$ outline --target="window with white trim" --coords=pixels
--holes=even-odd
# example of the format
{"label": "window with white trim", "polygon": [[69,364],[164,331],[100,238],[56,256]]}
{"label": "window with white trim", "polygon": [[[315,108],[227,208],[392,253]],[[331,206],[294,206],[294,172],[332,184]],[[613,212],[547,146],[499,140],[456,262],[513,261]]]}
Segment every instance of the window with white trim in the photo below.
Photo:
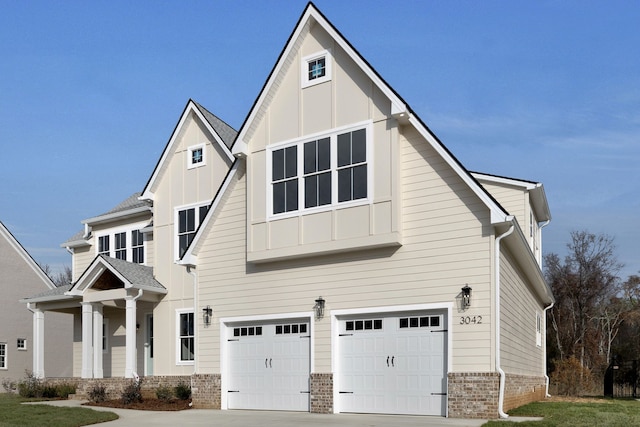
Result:
{"label": "window with white trim", "polygon": [[126,232],[123,232],[114,234],[115,252],[115,258],[123,260],[126,260]]}
{"label": "window with white trim", "polygon": [[17,338],[17,349],[20,350],[27,350],[27,342],[26,338]]}
{"label": "window with white trim", "polygon": [[[98,246],[97,253],[115,258],[140,264],[144,264],[144,243],[143,234],[140,228],[142,224],[135,224],[103,232],[104,234],[97,234]],[[130,234],[131,240],[127,239]]]}
{"label": "window with white trim", "polygon": [[199,226],[205,217],[210,205],[206,204],[180,209],[176,209],[176,234],[177,238],[176,243],[176,259],[180,259],[184,254],[191,243]]}
{"label": "window with white trim", "polygon": [[103,254],[109,256],[110,254],[109,235],[104,235],[106,236],[99,236],[98,239],[98,254]]}
{"label": "window with white trim", "polygon": [[542,316],[540,312],[536,312],[536,345],[539,347],[543,346],[542,345]]}
{"label": "window with white trim", "polygon": [[270,162],[267,168],[270,185],[268,191],[269,209],[270,215],[278,215],[290,212],[302,212],[323,207],[330,208],[349,202],[359,203],[368,201],[370,190],[369,164],[370,152],[370,123],[362,124],[338,129],[331,132],[276,145],[267,149]]}
{"label": "window with white trim", "polygon": [[192,364],[195,358],[195,319],[193,310],[177,310],[177,364]]}
{"label": "window with white trim", "polygon": [[188,161],[187,168],[189,169],[206,165],[205,148],[205,144],[193,145],[195,146],[188,147]]}
{"label": "window with white trim", "polygon": [[7,344],[3,342],[0,342],[0,369],[7,369]]}
{"label": "window with white trim", "polygon": [[131,241],[132,261],[133,263],[142,264],[144,263],[144,242],[143,233],[139,230],[132,230],[131,233]]}
{"label": "window with white trim", "polygon": [[301,68],[302,84],[303,88],[317,84],[329,81],[331,80],[332,61],[330,53],[327,49],[302,58]]}

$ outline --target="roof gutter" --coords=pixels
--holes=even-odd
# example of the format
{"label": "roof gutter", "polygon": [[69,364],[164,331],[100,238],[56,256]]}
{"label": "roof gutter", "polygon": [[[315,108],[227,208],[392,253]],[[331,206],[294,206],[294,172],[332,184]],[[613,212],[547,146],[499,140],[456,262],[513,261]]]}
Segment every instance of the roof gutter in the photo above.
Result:
{"label": "roof gutter", "polygon": [[495,357],[496,369],[500,377],[498,407],[498,411],[500,418],[508,418],[508,416],[503,410],[505,387],[505,379],[506,375],[501,366],[501,359],[500,355],[501,351],[500,340],[500,331],[501,329],[500,322],[500,244],[502,239],[510,235],[515,230],[514,218],[510,216],[511,224],[509,229],[495,239],[495,279],[496,297],[495,304],[496,310],[495,314],[496,322],[496,353]]}

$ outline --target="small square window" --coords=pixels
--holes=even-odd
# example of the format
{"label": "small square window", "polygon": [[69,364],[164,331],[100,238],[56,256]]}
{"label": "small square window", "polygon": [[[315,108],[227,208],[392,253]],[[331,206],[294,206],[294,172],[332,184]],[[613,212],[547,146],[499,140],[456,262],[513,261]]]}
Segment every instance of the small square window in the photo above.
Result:
{"label": "small square window", "polygon": [[284,333],[282,332],[283,328],[282,330],[282,325],[277,325],[276,328],[276,334],[280,334]]}
{"label": "small square window", "polygon": [[409,326],[409,319],[407,318],[400,318],[399,321],[399,327],[402,328],[408,328]]}
{"label": "small square window", "polygon": [[205,165],[206,163],[205,152],[205,148],[204,144],[199,144],[201,145],[192,146],[188,148],[188,163],[187,168],[193,168]]}
{"label": "small square window", "polygon": [[27,348],[27,343],[25,338],[18,338],[17,341],[17,349],[20,350],[26,350]]}
{"label": "small square window", "polygon": [[331,79],[331,56],[329,51],[325,50],[302,58],[301,70],[302,76],[302,88],[306,87],[332,80]]}
{"label": "small square window", "polygon": [[433,327],[439,327],[440,325],[440,317],[438,316],[431,316],[430,319],[430,326]]}

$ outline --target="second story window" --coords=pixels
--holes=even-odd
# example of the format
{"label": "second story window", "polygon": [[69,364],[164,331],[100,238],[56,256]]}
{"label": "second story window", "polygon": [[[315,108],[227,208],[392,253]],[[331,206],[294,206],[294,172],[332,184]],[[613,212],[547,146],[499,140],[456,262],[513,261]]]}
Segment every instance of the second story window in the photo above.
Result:
{"label": "second story window", "polygon": [[194,238],[198,227],[206,215],[209,207],[208,205],[201,205],[177,210],[177,252],[176,256],[178,259],[182,257]]}
{"label": "second story window", "polygon": [[144,263],[144,257],[143,234],[138,230],[132,230],[131,235],[132,261],[132,262],[140,264]]}
{"label": "second story window", "polygon": [[100,236],[98,239],[98,252],[99,254],[103,254],[108,256],[110,255],[109,240],[109,235],[105,235],[107,236]]}
{"label": "second story window", "polygon": [[272,152],[273,214],[297,210],[298,206],[297,151],[297,146],[293,146],[277,150]]}
{"label": "second story window", "polygon": [[124,232],[114,234],[115,246],[115,258],[123,260],[126,260],[126,233]]}

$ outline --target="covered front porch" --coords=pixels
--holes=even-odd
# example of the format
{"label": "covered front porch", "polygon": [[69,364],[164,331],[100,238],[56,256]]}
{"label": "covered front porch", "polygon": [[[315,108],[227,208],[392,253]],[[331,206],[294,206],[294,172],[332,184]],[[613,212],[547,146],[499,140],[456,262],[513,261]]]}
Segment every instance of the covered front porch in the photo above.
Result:
{"label": "covered front porch", "polygon": [[[56,354],[46,354],[44,347],[44,331],[45,315],[47,311],[74,313],[74,375],[83,378],[126,377],[131,378],[139,374],[153,374],[153,309],[168,291],[153,276],[153,268],[99,255],[94,260],[74,284],[22,300],[33,313],[33,375],[44,378],[44,357],[56,357]],[[145,372],[138,372],[141,367]]]}

